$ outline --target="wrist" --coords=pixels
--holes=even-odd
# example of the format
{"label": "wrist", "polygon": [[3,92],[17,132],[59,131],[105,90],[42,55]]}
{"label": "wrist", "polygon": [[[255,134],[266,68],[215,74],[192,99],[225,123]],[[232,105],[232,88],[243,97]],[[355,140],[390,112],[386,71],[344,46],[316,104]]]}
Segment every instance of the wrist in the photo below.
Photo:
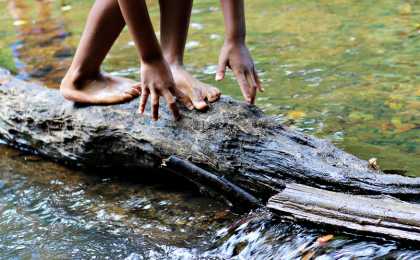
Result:
{"label": "wrist", "polygon": [[164,58],[162,53],[161,52],[158,52],[154,53],[149,53],[146,55],[142,55],[141,59],[141,63],[144,64],[154,64],[164,62]]}
{"label": "wrist", "polygon": [[225,40],[224,45],[229,46],[238,46],[245,45],[245,37],[226,37]]}

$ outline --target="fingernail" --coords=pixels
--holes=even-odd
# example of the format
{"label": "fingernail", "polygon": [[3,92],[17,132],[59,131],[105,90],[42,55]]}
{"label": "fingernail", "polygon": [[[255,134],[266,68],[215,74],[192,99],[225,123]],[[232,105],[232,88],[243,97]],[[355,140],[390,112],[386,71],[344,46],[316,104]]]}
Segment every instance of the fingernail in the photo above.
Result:
{"label": "fingernail", "polygon": [[222,79],[222,75],[218,73],[217,72],[215,79],[217,81],[223,80]]}

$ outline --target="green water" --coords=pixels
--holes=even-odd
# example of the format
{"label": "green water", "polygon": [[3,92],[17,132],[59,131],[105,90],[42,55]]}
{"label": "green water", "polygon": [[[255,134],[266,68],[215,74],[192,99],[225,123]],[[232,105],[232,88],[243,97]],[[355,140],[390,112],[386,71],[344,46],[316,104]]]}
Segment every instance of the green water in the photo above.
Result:
{"label": "green water", "polygon": [[[308,259],[309,254],[322,259],[420,259],[418,249],[392,241],[358,236],[334,230],[312,228],[277,220],[266,211],[237,216],[221,203],[201,196],[188,184],[162,176],[152,180],[124,179],[72,170],[16,151],[0,144],[0,259],[231,259]],[[365,159],[376,157],[382,169],[405,171],[406,175],[419,176],[420,110],[420,1],[384,0],[377,1],[317,0],[276,1],[272,0],[246,0],[248,32],[247,40],[266,90],[257,100],[257,105],[268,113],[282,118],[285,124],[305,132],[329,139],[343,149]],[[69,64],[79,40],[91,1],[0,0],[0,66],[9,67],[21,78],[40,82],[50,87],[57,87]],[[223,43],[223,23],[218,1],[203,0],[195,2],[185,60],[187,67],[196,77],[221,89],[223,93],[241,100],[241,93],[231,73],[222,83],[213,81],[219,49]],[[104,70],[138,80],[139,64],[128,31],[124,32],[105,61]],[[157,32],[159,8],[156,1],[148,1]],[[327,234],[334,234],[334,239],[326,245],[317,245],[316,238]]]}
{"label": "green water", "polygon": [[[398,1],[394,0],[366,1],[335,0],[331,1],[263,1],[246,1],[248,33],[247,40],[266,90],[257,100],[257,105],[270,114],[282,116],[286,124],[296,127],[305,132],[329,139],[343,149],[364,159],[377,158],[382,169],[407,171],[407,175],[419,176],[420,156],[420,1]],[[8,48],[13,43],[22,76],[38,79],[55,88],[68,66],[79,39],[91,1],[65,1],[48,3],[44,1],[9,1],[7,10],[5,2],[0,2],[1,9],[10,11],[1,13],[3,27],[0,36],[0,47]],[[213,79],[219,51],[223,41],[223,28],[222,15],[218,5],[212,1],[197,1],[194,5],[194,10],[186,54],[186,65],[197,77],[220,88],[223,93],[241,99],[240,91],[231,74],[224,82],[216,83]],[[113,48],[104,65],[104,69],[113,73],[137,79],[139,62],[126,30]],[[157,32],[159,11],[157,1],[148,1]]]}

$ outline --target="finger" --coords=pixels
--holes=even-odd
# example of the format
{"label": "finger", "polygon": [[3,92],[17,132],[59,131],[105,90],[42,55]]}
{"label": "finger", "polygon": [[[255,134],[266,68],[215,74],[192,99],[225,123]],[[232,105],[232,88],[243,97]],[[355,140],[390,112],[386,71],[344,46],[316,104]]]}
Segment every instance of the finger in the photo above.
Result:
{"label": "finger", "polygon": [[215,79],[216,81],[220,81],[224,79],[225,75],[226,68],[227,64],[227,61],[223,60],[222,60],[220,61],[219,62],[218,67],[216,73]]}
{"label": "finger", "polygon": [[187,109],[192,110],[194,109],[194,106],[190,98],[181,91],[175,87],[170,87],[172,88],[169,88],[171,94],[177,98],[181,103],[187,107]]}
{"label": "finger", "polygon": [[159,112],[158,114],[159,106],[159,96],[155,91],[151,91],[151,101],[152,119],[156,121],[157,121],[159,117]]}
{"label": "finger", "polygon": [[250,95],[251,101],[250,99],[250,104],[254,104],[255,102],[257,88],[255,80],[253,77],[253,74],[249,72],[246,72],[246,77],[250,87]]}
{"label": "finger", "polygon": [[258,89],[260,92],[264,92],[266,90],[262,87],[261,82],[259,78],[259,76],[256,70],[254,68],[253,73],[253,75],[257,84]]}
{"label": "finger", "polygon": [[150,92],[148,88],[144,87],[142,90],[141,99],[140,97],[139,111],[138,111],[140,114],[144,114],[145,109]]}
{"label": "finger", "polygon": [[184,105],[188,108],[186,109],[193,110],[194,108],[194,106],[190,98],[186,95],[177,89],[175,87],[174,93],[175,97]]}
{"label": "finger", "polygon": [[164,91],[163,94],[164,98],[165,98],[169,109],[173,115],[175,120],[178,120],[180,117],[180,113],[178,108],[176,104],[174,96],[168,91]]}
{"label": "finger", "polygon": [[241,89],[241,91],[246,102],[251,103],[250,89],[249,84],[243,72],[235,72],[235,76],[239,85]]}

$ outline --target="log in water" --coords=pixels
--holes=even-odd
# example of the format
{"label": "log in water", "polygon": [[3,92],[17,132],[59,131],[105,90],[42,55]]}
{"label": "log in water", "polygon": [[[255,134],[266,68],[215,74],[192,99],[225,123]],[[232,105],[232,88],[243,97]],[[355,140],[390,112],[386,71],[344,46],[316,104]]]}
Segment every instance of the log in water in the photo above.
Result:
{"label": "log in water", "polygon": [[[365,196],[352,196],[336,192],[364,194],[407,195],[411,196],[420,194],[420,178],[415,178],[386,174],[370,169],[367,162],[337,148],[328,141],[309,136],[283,126],[274,118],[263,114],[259,109],[224,96],[205,113],[182,109],[183,119],[175,123],[167,109],[162,106],[160,120],[154,123],[149,116],[141,116],[136,113],[138,100],[125,104],[110,106],[82,106],[64,100],[58,91],[17,79],[4,70],[0,69],[0,139],[14,147],[44,156],[58,162],[77,167],[102,169],[109,168],[161,169],[162,162],[167,161],[166,169],[173,171],[185,170],[185,177],[219,191],[234,204],[258,205],[277,193],[281,193],[270,200],[269,207],[303,220],[346,227],[358,231],[365,231],[404,239],[419,240],[419,206],[390,199],[372,199]],[[303,183],[308,186],[294,185],[290,183]],[[337,192],[325,191],[316,188],[328,189]]]}
{"label": "log in water", "polygon": [[286,188],[281,192],[270,199],[267,205],[269,208],[281,214],[290,216],[295,220],[337,227],[343,229],[352,230],[400,239],[420,242],[420,205],[413,204],[404,202],[388,196],[365,196],[340,193],[318,189],[299,184],[287,184]]}
{"label": "log in water", "polygon": [[382,174],[369,168],[367,162],[339,149],[328,141],[309,136],[281,125],[275,118],[265,115],[257,108],[224,96],[205,113],[194,111],[182,110],[183,119],[175,123],[162,103],[160,120],[155,122],[150,119],[149,115],[141,116],[137,114],[138,99],[126,104],[110,106],[82,106],[64,100],[57,89],[49,89],[37,84],[22,81],[12,76],[5,70],[0,69],[0,139],[15,147],[28,150],[56,161],[75,166],[92,168],[128,167],[133,168],[159,168],[163,159],[175,155],[224,178],[263,201],[283,189],[285,183],[294,182],[339,191],[368,194],[411,195],[420,194],[420,178],[414,178],[397,175]]}

